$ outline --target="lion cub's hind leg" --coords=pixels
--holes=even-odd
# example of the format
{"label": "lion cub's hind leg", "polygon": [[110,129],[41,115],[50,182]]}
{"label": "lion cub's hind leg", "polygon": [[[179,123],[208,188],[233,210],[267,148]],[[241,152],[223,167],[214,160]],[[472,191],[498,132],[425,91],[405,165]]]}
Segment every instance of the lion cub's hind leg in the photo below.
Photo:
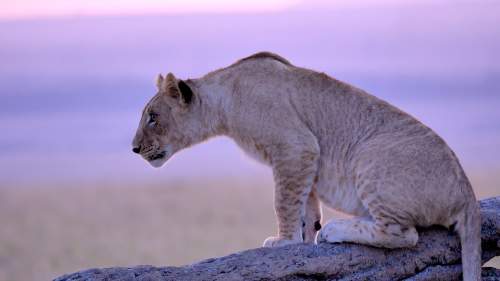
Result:
{"label": "lion cub's hind leg", "polygon": [[414,226],[404,226],[394,223],[384,222],[380,220],[376,221],[370,218],[363,218],[357,217],[352,219],[334,219],[324,226],[317,237],[317,243],[328,242],[334,243],[337,242],[349,242],[375,246],[378,247],[391,248],[410,247],[415,246],[418,240],[418,234]]}
{"label": "lion cub's hind leg", "polygon": [[303,237],[304,242],[311,243],[315,241],[316,234],[321,228],[321,218],[322,216],[320,203],[315,190],[314,186],[310,193],[306,203],[306,208],[305,215],[303,223],[302,231]]}
{"label": "lion cub's hind leg", "polygon": [[358,190],[359,197],[370,214],[365,217],[356,217],[352,219],[335,219],[329,222],[320,232],[317,237],[317,242],[349,242],[387,248],[392,248],[411,247],[415,246],[418,240],[418,233],[413,225],[395,209],[389,206],[388,202],[380,199],[383,197],[378,195],[376,181],[362,181],[367,184],[362,185]]}

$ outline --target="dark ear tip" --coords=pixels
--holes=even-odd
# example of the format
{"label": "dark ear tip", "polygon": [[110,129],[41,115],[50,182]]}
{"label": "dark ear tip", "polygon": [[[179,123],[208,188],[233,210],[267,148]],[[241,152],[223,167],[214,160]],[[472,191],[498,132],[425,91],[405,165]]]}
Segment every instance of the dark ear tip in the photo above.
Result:
{"label": "dark ear tip", "polygon": [[191,102],[193,95],[193,93],[191,89],[183,80],[179,80],[178,85],[180,91],[183,99],[186,104],[188,104]]}
{"label": "dark ear tip", "polygon": [[314,224],[314,229],[317,231],[319,231],[321,228],[322,227],[320,221],[316,221]]}

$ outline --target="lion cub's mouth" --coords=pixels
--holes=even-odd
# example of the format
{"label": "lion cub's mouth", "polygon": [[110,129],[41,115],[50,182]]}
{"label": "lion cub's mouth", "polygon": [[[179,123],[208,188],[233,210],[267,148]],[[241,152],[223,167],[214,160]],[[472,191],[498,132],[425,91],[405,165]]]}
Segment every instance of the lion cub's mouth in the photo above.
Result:
{"label": "lion cub's mouth", "polygon": [[149,161],[158,160],[164,158],[166,156],[166,152],[164,151],[161,152],[156,154],[154,154],[149,157],[148,158]]}

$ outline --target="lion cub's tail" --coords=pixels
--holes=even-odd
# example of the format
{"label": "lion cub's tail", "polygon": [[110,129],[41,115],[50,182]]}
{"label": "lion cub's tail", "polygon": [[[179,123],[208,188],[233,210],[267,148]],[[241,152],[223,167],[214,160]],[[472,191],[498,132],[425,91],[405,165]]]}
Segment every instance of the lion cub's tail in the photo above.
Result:
{"label": "lion cub's tail", "polygon": [[471,200],[467,205],[461,217],[457,222],[456,228],[460,238],[461,244],[461,252],[463,271],[463,280],[468,281],[475,281],[481,279],[481,221],[480,212],[478,204],[475,200]]}

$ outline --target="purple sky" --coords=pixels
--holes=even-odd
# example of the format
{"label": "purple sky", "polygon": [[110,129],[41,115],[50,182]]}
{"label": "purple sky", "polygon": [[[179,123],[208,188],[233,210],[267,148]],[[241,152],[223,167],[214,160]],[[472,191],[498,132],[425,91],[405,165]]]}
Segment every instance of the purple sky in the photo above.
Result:
{"label": "purple sky", "polygon": [[0,185],[40,182],[66,182],[76,178],[81,182],[126,182],[150,179],[183,181],[192,170],[198,178],[270,178],[269,170],[249,160],[227,139],[217,139],[181,153],[159,170],[154,170],[130,151],[130,144],[143,106],[154,92],[154,79],[159,72],[173,71],[180,78],[197,77],[257,51],[266,50],[277,52],[295,64],[322,71],[360,87],[398,106],[420,119],[443,136],[460,157],[467,170],[500,168],[500,153],[497,148],[500,144],[500,58],[498,52],[500,48],[500,3],[495,1],[456,2],[448,1],[396,4],[392,0],[377,4],[372,1],[366,6],[339,1],[330,6],[329,1],[301,2],[273,11],[178,14],[139,16],[87,16],[0,21],[0,144],[4,151],[0,155]]}

